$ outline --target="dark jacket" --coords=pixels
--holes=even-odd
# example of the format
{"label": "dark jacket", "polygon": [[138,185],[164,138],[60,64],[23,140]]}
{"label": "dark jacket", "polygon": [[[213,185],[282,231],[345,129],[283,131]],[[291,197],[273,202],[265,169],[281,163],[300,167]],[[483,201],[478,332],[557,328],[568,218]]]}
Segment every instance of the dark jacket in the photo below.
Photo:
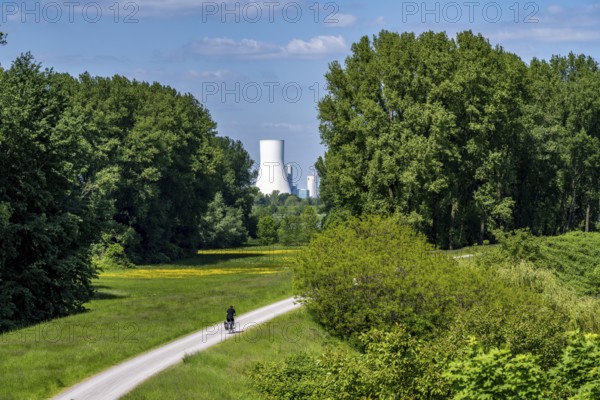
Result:
{"label": "dark jacket", "polygon": [[227,310],[227,320],[233,320],[233,318],[236,313],[234,308],[233,307],[229,307]]}

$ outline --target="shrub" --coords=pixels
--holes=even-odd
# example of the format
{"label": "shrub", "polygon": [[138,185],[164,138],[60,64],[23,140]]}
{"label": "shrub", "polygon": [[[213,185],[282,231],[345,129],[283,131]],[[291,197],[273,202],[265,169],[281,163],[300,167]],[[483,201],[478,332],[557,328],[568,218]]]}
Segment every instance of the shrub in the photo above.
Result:
{"label": "shrub", "polygon": [[427,243],[423,236],[400,224],[395,219],[373,216],[360,219],[349,219],[347,223],[335,225],[316,237],[302,253],[295,274],[295,287],[319,322],[341,337],[355,336],[372,328],[390,327],[397,323],[403,325],[412,333],[421,333],[448,326],[460,307],[467,307],[476,302],[483,291],[471,287],[486,283],[480,278],[481,273],[469,267],[462,266],[444,256],[436,256],[433,247]]}
{"label": "shrub", "polygon": [[448,370],[445,374],[452,383],[454,390],[453,399],[504,399],[508,400],[533,399],[540,399],[547,398],[548,393],[546,391],[547,383],[545,373],[537,363],[537,358],[529,354],[521,354],[513,356],[509,349],[493,349],[486,353],[474,342],[468,358],[451,363]]}
{"label": "shrub", "polygon": [[595,399],[599,398],[590,395],[600,393],[600,337],[595,334],[582,334],[578,332],[570,332],[568,335],[568,345],[564,350],[562,356],[561,361],[549,374],[552,378],[553,391],[557,397],[562,398],[572,395],[579,399]]}
{"label": "shrub", "polygon": [[117,268],[133,268],[134,265],[128,258],[123,247],[120,243],[112,243],[105,248],[104,253],[100,256],[93,259],[95,265],[99,268],[103,270],[107,270]]}

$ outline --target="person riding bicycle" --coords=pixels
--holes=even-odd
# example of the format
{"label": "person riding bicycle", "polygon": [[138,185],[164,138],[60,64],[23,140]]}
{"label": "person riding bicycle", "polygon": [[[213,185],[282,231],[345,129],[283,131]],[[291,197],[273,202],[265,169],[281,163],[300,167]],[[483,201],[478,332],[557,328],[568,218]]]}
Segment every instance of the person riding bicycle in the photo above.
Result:
{"label": "person riding bicycle", "polygon": [[230,306],[227,310],[226,322],[231,324],[229,325],[232,327],[233,327],[234,321],[234,317],[236,314],[236,312],[232,305],[230,305]]}

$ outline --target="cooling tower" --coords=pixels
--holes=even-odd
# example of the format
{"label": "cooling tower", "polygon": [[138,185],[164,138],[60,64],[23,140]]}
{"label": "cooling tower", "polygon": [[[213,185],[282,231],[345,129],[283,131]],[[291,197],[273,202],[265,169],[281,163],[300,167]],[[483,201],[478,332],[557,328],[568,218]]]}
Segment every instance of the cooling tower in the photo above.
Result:
{"label": "cooling tower", "polygon": [[270,194],[274,191],[281,193],[291,194],[291,190],[285,165],[284,164],[284,140],[260,140],[260,163],[259,176],[256,185],[263,194]]}
{"label": "cooling tower", "polygon": [[316,198],[318,197],[317,192],[317,186],[316,175],[310,175],[308,176],[307,177],[307,187],[309,194],[308,194],[310,198]]}

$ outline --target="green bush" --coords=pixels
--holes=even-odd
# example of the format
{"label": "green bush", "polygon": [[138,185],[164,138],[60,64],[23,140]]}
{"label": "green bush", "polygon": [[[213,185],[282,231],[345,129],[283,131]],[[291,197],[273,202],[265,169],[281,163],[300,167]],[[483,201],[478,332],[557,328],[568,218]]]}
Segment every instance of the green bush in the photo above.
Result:
{"label": "green bush", "polygon": [[469,308],[486,291],[479,287],[487,284],[482,272],[456,262],[448,257],[436,255],[432,246],[427,243],[424,237],[390,217],[371,216],[360,219],[350,219],[344,224],[336,224],[315,237],[301,255],[295,273],[295,287],[319,322],[341,337],[351,337],[374,328],[383,328],[401,324],[413,333],[423,333],[448,326],[460,308]]}
{"label": "green bush", "polygon": [[112,243],[107,246],[104,251],[100,256],[96,256],[93,260],[95,266],[103,270],[108,270],[118,268],[133,268],[134,264],[129,260],[126,254],[123,246],[119,243]]}
{"label": "green bush", "polygon": [[452,398],[457,400],[462,399],[503,399],[507,400],[536,399],[547,399],[547,383],[545,373],[538,364],[536,358],[530,354],[520,354],[513,356],[509,349],[493,349],[486,353],[474,343],[470,354],[466,359],[453,362],[445,375],[452,383],[454,391]]}
{"label": "green bush", "polygon": [[569,332],[566,336],[567,345],[563,349],[559,363],[552,369],[546,370],[541,366],[538,358],[530,353],[516,354],[508,348],[493,348],[486,352],[483,347],[473,340],[470,346],[470,350],[467,355],[452,362],[444,374],[451,382],[454,390],[453,399],[489,398],[494,399],[550,399],[590,400],[599,398],[600,390],[600,343],[599,336],[594,334],[582,334],[578,332]]}
{"label": "green bush", "polygon": [[272,363],[255,363],[249,374],[255,385],[267,399],[281,399],[285,400],[312,399],[315,394],[319,391],[320,382],[323,377],[324,370],[314,358],[304,353],[298,353],[285,360],[282,364]]}
{"label": "green bush", "polygon": [[560,363],[549,373],[552,378],[553,391],[558,398],[565,398],[569,396],[573,396],[578,399],[595,399],[599,398],[591,395],[600,393],[600,337],[596,334],[582,334],[578,332],[570,332],[568,335],[568,346],[564,349]]}
{"label": "green bush", "polygon": [[600,294],[600,233],[592,232],[588,233],[578,232],[571,232],[557,237],[535,237],[525,230],[519,230],[500,238],[500,245],[493,250],[486,253],[479,261],[480,265],[489,266],[504,264],[508,261],[514,264],[524,261],[533,262],[537,268],[551,271],[565,283],[581,295],[591,295],[596,296]]}

